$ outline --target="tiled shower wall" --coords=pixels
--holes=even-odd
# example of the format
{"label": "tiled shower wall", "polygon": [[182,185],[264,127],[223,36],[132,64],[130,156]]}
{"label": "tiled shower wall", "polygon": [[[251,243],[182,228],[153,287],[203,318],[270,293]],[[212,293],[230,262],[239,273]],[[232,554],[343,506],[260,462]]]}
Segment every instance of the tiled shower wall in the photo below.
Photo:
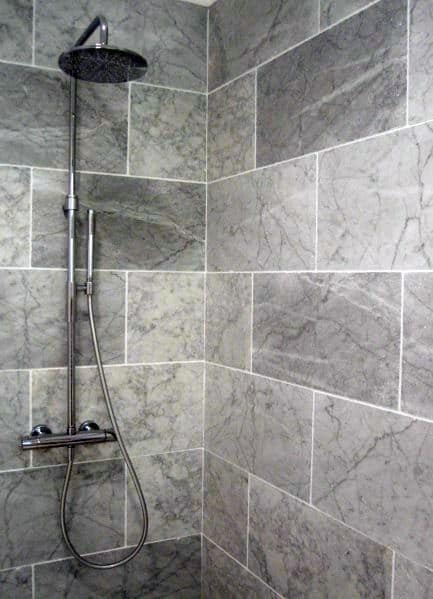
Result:
{"label": "tiled shower wall", "polygon": [[433,582],[433,318],[433,3],[429,0],[313,0],[276,2],[219,0],[209,10],[208,172],[206,310],[206,365],[203,583],[205,597],[252,597],[431,598]]}
{"label": "tiled shower wall", "polygon": [[[0,598],[105,597],[200,597],[200,542],[202,503],[202,437],[206,139],[206,8],[175,0],[18,0],[0,0],[0,422]],[[112,86],[79,83],[78,182],[82,219],[88,206],[97,209],[96,280],[96,311],[104,361],[120,423],[148,500],[150,516],[149,544],[128,567],[100,573],[77,566],[62,542],[58,522],[59,499],[65,470],[64,451],[21,453],[17,439],[39,423],[48,423],[54,431],[64,430],[66,420],[65,325],[65,221],[61,207],[67,190],[68,80],[57,68],[57,56],[71,44],[99,11],[108,17],[112,44],[142,52],[151,66],[143,82]],[[82,553],[109,552],[94,559],[118,558],[126,546],[136,543],[141,525],[135,499],[115,444],[78,451],[70,498],[68,519],[73,541]],[[84,297],[79,297],[77,342],[80,366],[77,375],[78,422],[90,417],[103,426],[109,426],[94,367]],[[79,222],[78,266],[85,266],[85,222]]]}

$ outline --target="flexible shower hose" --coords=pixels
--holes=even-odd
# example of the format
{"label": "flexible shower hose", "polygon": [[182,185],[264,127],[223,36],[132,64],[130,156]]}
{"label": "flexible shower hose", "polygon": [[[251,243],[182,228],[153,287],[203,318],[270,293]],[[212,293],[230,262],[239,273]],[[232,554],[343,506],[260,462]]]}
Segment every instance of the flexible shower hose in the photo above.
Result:
{"label": "flexible shower hose", "polygon": [[142,515],[143,525],[141,535],[138,543],[132,551],[123,558],[115,562],[103,564],[92,561],[82,556],[71,542],[67,528],[66,519],[66,502],[74,461],[74,447],[68,447],[68,463],[62,491],[60,517],[62,533],[67,546],[76,559],[82,564],[95,569],[104,570],[114,568],[125,564],[135,557],[144,545],[148,531],[148,515],[146,503],[137,475],[123,440],[114,412],[111,399],[106,380],[102,362],[94,319],[92,295],[88,293],[87,298],[90,326],[93,346],[101,385],[107,409],[120,449],[122,455],[134,484],[139,500]]}

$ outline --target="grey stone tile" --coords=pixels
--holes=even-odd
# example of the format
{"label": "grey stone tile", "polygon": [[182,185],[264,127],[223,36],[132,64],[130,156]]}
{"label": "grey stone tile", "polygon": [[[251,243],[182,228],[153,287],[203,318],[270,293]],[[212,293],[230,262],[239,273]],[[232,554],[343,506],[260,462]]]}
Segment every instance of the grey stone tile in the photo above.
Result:
{"label": "grey stone tile", "polygon": [[0,596],[4,599],[32,599],[32,572],[30,566],[21,568],[0,572]]}
{"label": "grey stone tile", "polygon": [[317,32],[318,28],[317,17],[317,0],[305,0],[301,2],[294,0],[274,1],[264,2],[260,0],[243,0],[239,2],[232,0],[220,0],[212,5],[209,12],[209,87],[212,89],[230,80],[264,61],[269,59]]}
{"label": "grey stone tile", "polygon": [[[66,469],[62,467],[31,469],[0,474],[0,499],[2,507],[0,519],[0,533],[2,540],[0,547],[0,567],[4,568],[53,559],[70,554],[63,542],[58,519],[61,490]],[[68,523],[73,543],[83,552],[103,550],[123,544],[124,504],[124,464],[119,460],[82,464],[74,467],[68,504]]]}
{"label": "grey stone tile", "polygon": [[225,550],[242,563],[246,563],[247,543],[248,497],[248,474],[245,472],[205,451],[204,476],[203,532]]}
{"label": "grey stone tile", "polygon": [[[142,596],[151,599],[162,599],[172,597],[183,599],[200,599],[201,544],[199,536],[147,544],[137,556],[125,566],[106,571],[97,571],[78,565],[75,560],[66,560],[35,566],[35,580],[36,598],[41,599],[53,599],[54,596],[66,599],[99,599],[137,599]],[[103,554],[99,560],[117,560],[126,552],[119,550]]]}
{"label": "grey stone tile", "polygon": [[206,279],[206,359],[211,361],[242,369],[250,369],[251,357],[251,309],[252,295],[251,274],[207,274]]}
{"label": "grey stone tile", "polygon": [[255,164],[254,146],[255,124],[255,73],[246,75],[223,88],[209,95],[208,106],[208,180],[213,180],[225,176],[231,175],[254,168]]}
{"label": "grey stone tile", "polygon": [[431,497],[433,489],[433,470],[431,458],[433,447],[433,429],[431,424],[344,400],[318,395],[316,399],[313,486],[313,503],[342,521],[417,561],[432,566],[432,550]]}
{"label": "grey stone tile", "polygon": [[306,598],[315,597],[356,597],[362,599],[390,599],[392,552],[329,518],[305,504],[253,477],[251,481],[250,502],[249,569],[286,597]]}
{"label": "grey stone tile", "polygon": [[[81,173],[77,176],[81,210],[78,220],[77,231],[79,241],[77,263],[83,268],[86,264],[86,207],[96,210],[95,268],[114,269],[202,270],[204,265],[205,205],[205,185],[161,181],[129,177],[86,174]],[[67,189],[67,173],[35,169],[33,175],[33,191],[32,264],[38,267],[66,267],[66,239],[67,223],[62,210],[63,198]]]}
{"label": "grey stone tile", "polygon": [[129,153],[131,174],[149,176],[204,181],[206,176],[206,96],[199,94],[152,87],[137,84],[131,86],[130,146]]}
{"label": "grey stone tile", "polygon": [[130,273],[128,280],[128,359],[130,363],[186,360],[203,358],[203,321],[204,317],[203,296],[203,276],[198,274],[148,273]]}
{"label": "grey stone tile", "polygon": [[254,275],[253,370],[261,374],[365,401],[390,407],[397,407],[400,342],[400,308],[401,286],[400,275],[391,273],[362,273],[356,274],[294,274]]}
{"label": "grey stone tile", "polygon": [[30,409],[29,404],[29,372],[24,372],[0,371],[0,396],[2,400],[2,408],[0,414],[1,435],[0,438],[0,469],[2,470],[26,467],[29,463],[29,457],[28,453],[22,451],[19,446],[19,440],[22,435],[28,434],[29,416]]}
{"label": "grey stone tile", "polygon": [[286,384],[268,380],[248,374],[208,365],[206,377],[205,442],[206,448],[252,473],[293,494],[307,500],[309,495],[313,392]]}
{"label": "grey stone tile", "polygon": [[332,25],[338,21],[349,16],[353,13],[366,7],[373,0],[320,0],[320,20],[321,28],[325,28]]}
{"label": "grey stone tile", "polygon": [[413,563],[398,554],[396,556],[395,576],[394,589],[394,599],[433,599],[433,572]]}
{"label": "grey stone tile", "polygon": [[433,8],[430,0],[410,0],[410,43],[409,54],[410,58],[409,67],[409,123],[415,123],[433,118],[433,86],[432,82],[433,66],[431,61],[433,40],[432,28],[433,24]]}
{"label": "grey stone tile", "polygon": [[433,334],[432,322],[433,280],[433,274],[429,273],[405,274],[403,336],[402,388],[401,397],[403,410],[424,417],[433,418],[433,403],[431,399],[431,390],[433,382],[432,352]]}
{"label": "grey stone tile", "polygon": [[57,60],[60,53],[72,46],[96,14],[104,14],[108,20],[110,33],[110,43],[121,48],[128,48],[144,55],[148,62],[148,69],[143,80],[150,83],[206,91],[206,29],[207,13],[206,8],[175,0],[118,0],[112,3],[101,0],[93,0],[90,9],[87,0],[77,0],[73,2],[66,0],[44,0],[36,10],[36,64],[51,66],[57,66]]}
{"label": "grey stone tile", "polygon": [[[148,541],[177,537],[199,533],[201,528],[202,496],[202,449],[190,451],[179,452],[134,458],[134,464],[145,495],[149,514],[149,528]],[[128,517],[127,524],[128,544],[136,543],[140,535],[142,523],[137,497],[132,482],[128,475]]]}
{"label": "grey stone tile", "polygon": [[212,270],[303,270],[314,268],[316,162],[313,156],[288,163],[236,177],[208,185],[208,268]]}
{"label": "grey stone tile", "polygon": [[406,0],[384,0],[378,3],[262,67],[258,70],[257,165],[269,164],[377,133],[405,124],[406,112]]}
{"label": "grey stone tile", "polygon": [[[0,159],[1,163],[63,168],[67,167],[69,88],[68,78],[60,73],[36,68],[2,63],[0,67]],[[99,85],[80,83],[78,95],[77,126],[77,164],[79,168],[90,170],[102,170],[106,172],[126,172],[127,114],[128,90],[126,85]]]}
{"label": "grey stone tile", "polygon": [[269,589],[249,572],[210,542],[204,536],[203,541],[203,560],[202,564],[203,578],[203,599],[237,599],[244,597],[250,599],[277,599],[277,595]]}
{"label": "grey stone tile", "polygon": [[[24,270],[0,270],[0,319],[3,323],[0,329],[0,363],[2,369],[52,367],[66,365],[65,285],[66,275],[63,271]],[[105,363],[124,362],[124,308],[125,284],[124,275],[120,273],[95,273],[96,292],[95,297],[95,319],[99,333],[102,355]],[[77,363],[94,363],[87,313],[86,298],[80,295],[77,308]]]}
{"label": "grey stone tile", "polygon": [[21,62],[30,63],[32,59],[32,34],[33,12],[33,0],[2,0],[0,7],[0,28],[1,32],[0,41],[0,60],[7,60],[15,62]]}
{"label": "grey stone tile", "polygon": [[6,267],[24,267],[29,265],[30,237],[30,169],[22,169],[5,166],[0,168],[0,266]]}
{"label": "grey stone tile", "polygon": [[423,125],[326,152],[320,158],[319,177],[318,266],[325,269],[375,270],[382,269],[416,269],[431,268],[433,263],[433,245],[430,232],[433,226],[433,215],[431,190],[433,186],[433,161],[431,155],[433,144],[433,125]]}

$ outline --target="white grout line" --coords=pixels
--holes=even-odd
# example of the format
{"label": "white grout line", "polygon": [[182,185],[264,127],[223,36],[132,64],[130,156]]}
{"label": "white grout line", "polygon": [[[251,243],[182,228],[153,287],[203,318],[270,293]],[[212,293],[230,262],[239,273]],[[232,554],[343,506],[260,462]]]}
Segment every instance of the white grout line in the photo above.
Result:
{"label": "white grout line", "polygon": [[128,84],[128,92],[127,115],[127,140],[126,163],[126,174],[129,175],[130,173],[130,154],[131,132],[131,81]]}
{"label": "white grout line", "polygon": [[400,336],[399,359],[399,370],[398,393],[398,411],[401,411],[402,405],[402,381],[403,359],[404,331],[403,329],[404,317],[404,288],[405,282],[404,273],[401,273],[401,295],[400,318]]}
{"label": "white grout line", "polygon": [[318,224],[319,218],[319,155],[317,152],[316,157],[316,166],[315,189],[315,263],[314,270],[317,271],[318,269],[318,249],[319,251],[318,242],[318,234],[319,228]]}
{"label": "white grout line", "polygon": [[410,116],[409,117],[410,109],[409,105],[410,101],[410,46],[411,14],[411,0],[407,0],[407,50],[407,60],[406,85],[406,125],[409,126]]}
{"label": "white grout line", "polygon": [[[29,435],[33,427],[33,416],[32,412],[33,408],[33,371],[29,370],[28,380],[29,390],[29,425],[28,433]],[[33,466],[33,451],[29,451],[29,467],[32,468]]]}
{"label": "white grout line", "polygon": [[[140,367],[171,366],[184,365],[203,364],[205,360],[189,360],[185,361],[152,362],[123,363],[109,364],[103,367],[107,370],[121,368]],[[67,366],[57,366],[55,367],[46,367],[24,368],[18,368],[0,369],[0,372],[4,373],[11,372],[36,372],[65,371]],[[93,369],[97,368],[95,364],[90,364],[88,365],[82,365],[76,366],[77,370]]]}
{"label": "white grout line", "polygon": [[28,264],[28,268],[31,269],[32,265],[32,242],[33,226],[32,222],[33,212],[33,168],[30,168],[30,179],[29,202],[29,247]]}
{"label": "white grout line", "polygon": [[250,371],[253,372],[253,348],[254,350],[253,341],[253,334],[254,312],[254,273],[251,273],[251,297],[250,320]]}
{"label": "white grout line", "polygon": [[254,107],[255,111],[254,116],[254,133],[253,142],[254,164],[254,168],[257,168],[257,130],[258,108],[258,69],[255,69],[254,74],[255,74],[254,89]]}
{"label": "white grout line", "polygon": [[35,46],[36,42],[36,0],[33,0],[33,4],[32,6],[33,10],[32,19],[32,55],[31,62],[33,66],[35,63],[35,54],[36,50]]}
{"label": "white grout line", "polygon": [[415,270],[411,269],[411,270],[400,269],[396,270],[383,269],[375,270],[346,270],[348,269],[337,270],[319,269],[316,271],[312,269],[310,270],[281,270],[273,271],[269,270],[251,271],[208,271],[207,274],[253,274],[256,276],[273,274],[278,275],[312,275],[331,274],[338,275],[342,274],[353,275],[380,274],[391,274],[398,275],[403,273],[406,274],[421,274],[432,273],[433,269]]}
{"label": "white grout line", "polygon": [[172,91],[189,94],[192,94],[204,96],[207,95],[207,91],[203,91],[180,88],[172,86],[157,84],[147,82],[143,81],[134,81],[130,83],[135,86],[147,87]]}
{"label": "white grout line", "polygon": [[247,489],[247,519],[246,542],[246,566],[248,569],[249,561],[249,539],[250,517],[250,503],[251,481],[251,476],[249,472],[248,474]]}
{"label": "white grout line", "polygon": [[393,549],[392,555],[391,584],[390,599],[394,599],[395,578],[395,565],[396,557],[396,553]]}
{"label": "white grout line", "polygon": [[129,274],[126,270],[125,277],[125,314],[124,329],[125,327],[124,336],[124,361],[126,366],[128,363],[128,344],[127,340],[128,322],[128,298],[129,278]]}
{"label": "white grout line", "polygon": [[124,464],[124,545],[127,546],[128,531],[127,524],[127,520],[128,498],[128,470],[126,462]]}
{"label": "white grout line", "polygon": [[313,392],[312,405],[312,419],[311,442],[310,466],[310,481],[309,498],[309,502],[312,506],[313,502],[313,480],[314,458],[314,443],[315,439],[314,435],[315,429],[315,397],[317,393]]}

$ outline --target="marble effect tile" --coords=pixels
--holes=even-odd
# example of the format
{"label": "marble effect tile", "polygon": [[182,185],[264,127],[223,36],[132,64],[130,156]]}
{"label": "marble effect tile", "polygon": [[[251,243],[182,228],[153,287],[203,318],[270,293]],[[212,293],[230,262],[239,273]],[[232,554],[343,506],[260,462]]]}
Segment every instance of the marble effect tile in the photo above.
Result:
{"label": "marble effect tile", "polygon": [[321,509],[360,531],[417,561],[431,567],[433,563],[432,550],[431,496],[433,489],[433,471],[431,459],[433,448],[433,431],[431,424],[366,406],[324,396],[316,395],[313,489],[313,503]]}
{"label": "marble effect tile", "polygon": [[433,599],[433,572],[413,563],[398,554],[396,556],[395,576],[394,589],[394,599]]}
{"label": "marble effect tile", "polygon": [[433,118],[433,86],[432,82],[433,68],[432,56],[433,44],[432,28],[433,24],[433,7],[430,0],[410,0],[410,44],[409,53],[410,57],[409,68],[409,123],[415,123]]}
{"label": "marble effect tile", "polygon": [[287,597],[305,598],[316,597],[356,597],[360,599],[390,599],[392,552],[340,524],[284,493],[252,477],[251,482],[250,506],[249,568],[277,591]]}
{"label": "marble effect tile", "polygon": [[277,54],[298,43],[317,32],[317,0],[286,0],[282,1],[244,0],[238,2],[231,0],[220,0],[211,5],[209,12],[209,88],[213,89]]}
{"label": "marble effect tile", "polygon": [[313,392],[248,374],[208,365],[206,379],[205,442],[206,448],[235,464],[287,491],[306,500],[309,496]]}
{"label": "marble effect tile", "polygon": [[384,131],[405,124],[406,112],[406,0],[384,0],[369,8],[260,68],[258,72],[257,165],[262,166]]}
{"label": "marble effect tile", "polygon": [[131,86],[130,141],[130,173],[136,175],[204,181],[206,176],[206,96],[199,94],[138,85]]}
{"label": "marble effect tile", "polygon": [[128,361],[132,363],[189,360],[203,358],[203,276],[198,274],[130,273],[128,281]]}
{"label": "marble effect tile", "polygon": [[29,240],[30,234],[30,170],[14,168],[6,166],[0,168],[0,267],[28,267],[30,246]]}
{"label": "marble effect tile", "polygon": [[[149,530],[148,541],[177,537],[199,533],[201,529],[202,491],[202,449],[179,452],[134,458],[134,464],[146,498],[149,515]],[[138,540],[142,522],[137,497],[131,480],[128,475],[128,519],[127,523],[128,539],[128,544],[135,544]]]}
{"label": "marble effect tile", "polygon": [[206,279],[206,360],[242,369],[250,369],[251,355],[251,303],[252,299],[251,274],[207,274]]}
{"label": "marble effect tile", "polygon": [[356,274],[277,274],[271,275],[259,274],[254,276],[253,370],[257,373],[373,403],[390,407],[397,407],[400,345],[400,307],[401,285],[400,275],[391,273],[362,273]]}
{"label": "marble effect tile", "polygon": [[[126,565],[112,570],[99,572],[85,567],[79,566],[75,560],[66,560],[35,566],[35,586],[37,599],[51,599],[55,596],[65,599],[110,599],[137,599],[142,596],[151,599],[162,599],[174,597],[178,599],[200,599],[201,542],[199,536],[156,543],[146,544],[138,556]],[[106,553],[100,559],[119,559],[125,552],[121,550]]]}
{"label": "marble effect tile", "polygon": [[320,23],[322,29],[332,25],[338,21],[349,16],[353,13],[366,7],[373,0],[320,0]]}
{"label": "marble effect tile", "polygon": [[33,12],[33,0],[2,0],[0,7],[0,60],[6,60],[14,62],[19,62],[30,63],[32,59],[32,34]]}
{"label": "marble effect tile", "polygon": [[[93,208],[96,212],[95,267],[100,268],[159,270],[202,270],[204,265],[205,203],[205,189],[203,185],[126,177],[97,175],[78,173],[78,190],[81,208],[77,228],[78,242],[77,263],[83,268],[86,264],[86,208]],[[34,169],[33,177],[32,265],[39,267],[66,267],[66,239],[67,223],[62,210],[63,198],[67,188],[67,173]]]}
{"label": "marble effect tile", "polygon": [[248,74],[223,88],[209,95],[208,106],[208,181],[254,168],[255,164],[254,146],[255,124],[255,74]]}
{"label": "marble effect tile", "polygon": [[[69,551],[63,543],[58,520],[58,514],[61,490],[65,473],[65,467],[54,467],[19,471],[0,474],[0,503],[2,507],[0,519],[0,535],[2,539],[0,546],[0,567],[4,568],[53,559],[69,555]],[[72,541],[83,552],[103,550],[123,544],[124,504],[124,466],[120,461],[107,461],[78,465],[74,467],[68,506],[69,512],[68,523],[70,528]]]}
{"label": "marble effect tile", "polygon": [[1,428],[0,447],[0,470],[12,469],[26,467],[29,463],[29,455],[21,450],[19,446],[19,440],[22,435],[29,433],[28,429],[29,419],[29,372],[24,372],[0,371],[0,396],[1,400],[0,423]]}
{"label": "marble effect tile", "polygon": [[431,234],[433,223],[433,160],[431,154],[433,143],[433,125],[423,125],[326,152],[320,157],[319,178],[319,221],[318,226],[319,256],[318,260],[319,268],[328,269],[370,270],[387,269],[418,269],[431,268],[433,263],[433,240]]}
{"label": "marble effect tile", "polygon": [[316,171],[316,162],[313,156],[211,184],[208,189],[208,244],[207,248],[208,268],[212,270],[303,270],[314,268]]}
{"label": "marble effect tile", "polygon": [[203,533],[213,540],[222,548],[242,563],[246,563],[247,542],[248,496],[248,476],[245,472],[205,451],[204,476]]}
{"label": "marble effect tile", "polygon": [[149,63],[144,81],[149,83],[205,91],[206,87],[206,31],[207,13],[206,9],[189,3],[173,0],[117,0],[111,3],[104,0],[93,0],[90,8],[87,0],[79,0],[72,2],[65,0],[44,0],[36,11],[36,65],[57,66],[58,55],[73,44],[96,14],[104,14],[108,20],[110,31],[110,43],[121,48],[128,48],[144,55]]}
{"label": "marble effect tile", "polygon": [[6,599],[10,598],[17,599],[32,599],[32,572],[30,567],[24,567],[19,569],[7,570],[0,572],[0,596]]}

